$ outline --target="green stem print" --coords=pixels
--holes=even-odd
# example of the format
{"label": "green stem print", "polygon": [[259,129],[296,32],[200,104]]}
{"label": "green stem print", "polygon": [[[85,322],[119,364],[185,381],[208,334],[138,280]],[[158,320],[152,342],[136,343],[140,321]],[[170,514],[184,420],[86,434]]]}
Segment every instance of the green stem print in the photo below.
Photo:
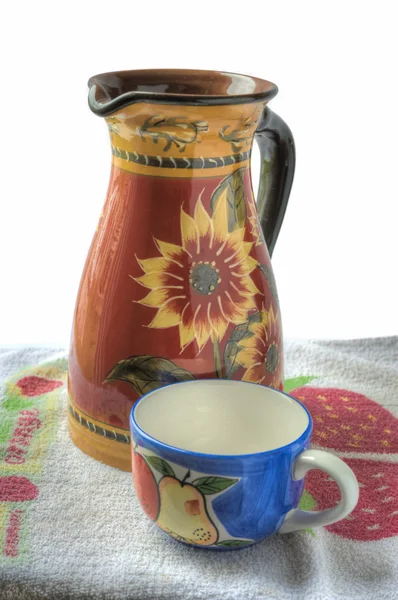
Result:
{"label": "green stem print", "polygon": [[217,338],[212,336],[213,350],[214,361],[215,367],[215,371],[217,375],[217,377],[221,379],[225,378],[225,376],[223,362],[221,355],[219,342]]}

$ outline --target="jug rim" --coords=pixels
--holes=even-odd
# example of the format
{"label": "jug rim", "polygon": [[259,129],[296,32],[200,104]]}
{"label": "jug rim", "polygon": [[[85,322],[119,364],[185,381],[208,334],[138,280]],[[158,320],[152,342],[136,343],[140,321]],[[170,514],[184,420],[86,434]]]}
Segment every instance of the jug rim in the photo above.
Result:
{"label": "jug rim", "polygon": [[243,104],[268,101],[278,93],[278,87],[270,81],[249,75],[224,71],[193,69],[141,69],[137,70],[114,71],[98,74],[91,77],[88,82],[89,92],[89,107],[96,115],[105,117],[131,104],[140,102],[170,104],[207,106]]}

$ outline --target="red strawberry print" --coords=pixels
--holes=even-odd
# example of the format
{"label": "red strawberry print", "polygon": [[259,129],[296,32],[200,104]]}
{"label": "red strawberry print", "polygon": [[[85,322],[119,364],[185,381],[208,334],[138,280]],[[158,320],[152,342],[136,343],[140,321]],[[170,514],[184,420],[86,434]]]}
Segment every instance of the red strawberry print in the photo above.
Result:
{"label": "red strawberry print", "polygon": [[40,377],[34,376],[27,376],[20,379],[16,384],[20,389],[22,394],[29,397],[42,395],[43,394],[48,393],[63,385],[63,382],[58,380],[52,380]]}
{"label": "red strawberry print", "polygon": [[318,446],[344,452],[378,453],[385,454],[398,452],[398,420],[387,410],[375,402],[363,395],[342,389],[303,387],[290,392],[307,407],[313,417],[314,427],[312,442]]}
{"label": "red strawberry print", "polygon": [[[345,538],[360,541],[373,541],[396,536],[398,535],[398,464],[381,461],[355,459],[344,460],[353,470],[359,482],[360,492],[358,505],[350,515],[341,521],[325,528],[330,532]],[[317,511],[337,504],[341,496],[336,483],[331,480],[327,474],[321,471],[313,470],[308,473],[306,480],[305,488],[315,501]]]}
{"label": "red strawberry print", "polygon": [[38,488],[28,478],[21,476],[4,476],[0,478],[0,502],[19,502],[33,500],[38,496],[39,492]]}

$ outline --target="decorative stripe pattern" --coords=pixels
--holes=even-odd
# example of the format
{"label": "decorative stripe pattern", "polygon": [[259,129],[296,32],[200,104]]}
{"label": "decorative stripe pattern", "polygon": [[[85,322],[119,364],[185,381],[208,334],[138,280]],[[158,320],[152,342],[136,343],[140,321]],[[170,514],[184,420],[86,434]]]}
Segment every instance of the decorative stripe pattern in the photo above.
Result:
{"label": "decorative stripe pattern", "polygon": [[91,432],[111,440],[125,444],[130,444],[130,435],[126,434],[122,434],[110,429],[109,430],[90,421],[75,410],[71,403],[69,401],[68,405],[69,411],[73,418],[83,426]]}
{"label": "decorative stripe pattern", "polygon": [[153,156],[131,152],[112,146],[112,153],[115,157],[123,159],[129,162],[137,163],[145,166],[176,169],[208,169],[222,167],[242,162],[250,158],[251,151],[247,151],[226,156],[208,158],[200,157],[195,158],[183,157],[169,157]]}

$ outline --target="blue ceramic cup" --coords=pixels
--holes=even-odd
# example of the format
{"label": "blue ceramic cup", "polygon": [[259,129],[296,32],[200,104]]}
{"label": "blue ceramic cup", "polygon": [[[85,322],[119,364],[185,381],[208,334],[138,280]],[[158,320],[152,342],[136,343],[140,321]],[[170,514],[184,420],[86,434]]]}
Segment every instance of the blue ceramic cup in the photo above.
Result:
{"label": "blue ceramic cup", "polygon": [[[239,548],[251,545],[277,532],[283,533],[330,524],[342,519],[352,511],[358,501],[358,484],[352,470],[337,457],[324,451],[309,449],[312,426],[311,416],[305,407],[287,394],[257,384],[224,380],[198,380],[175,384],[155,390],[142,397],[134,406],[131,413],[132,455],[133,474],[136,493],[144,511],[159,527],[173,538],[190,545],[220,550]],[[321,469],[337,482],[342,498],[336,507],[318,512],[308,512],[297,509],[304,485],[305,475],[311,469]]]}

